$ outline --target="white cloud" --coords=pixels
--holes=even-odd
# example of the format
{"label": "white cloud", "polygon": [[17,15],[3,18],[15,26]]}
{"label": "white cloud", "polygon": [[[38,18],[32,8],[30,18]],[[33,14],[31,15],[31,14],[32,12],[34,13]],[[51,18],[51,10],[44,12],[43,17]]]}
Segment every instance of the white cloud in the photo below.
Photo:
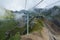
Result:
{"label": "white cloud", "polygon": [[[15,10],[20,10],[24,9],[25,4],[25,0],[0,0],[0,6],[2,6],[6,8],[6,9]],[[44,0],[42,3],[37,6],[37,7],[42,8],[43,8],[48,5],[54,2],[59,1],[57,0]],[[31,8],[32,7],[37,4],[40,0],[27,0],[27,9]]]}
{"label": "white cloud", "polygon": [[0,6],[2,6],[7,9],[14,10],[20,10],[24,8],[24,0],[0,0]]}

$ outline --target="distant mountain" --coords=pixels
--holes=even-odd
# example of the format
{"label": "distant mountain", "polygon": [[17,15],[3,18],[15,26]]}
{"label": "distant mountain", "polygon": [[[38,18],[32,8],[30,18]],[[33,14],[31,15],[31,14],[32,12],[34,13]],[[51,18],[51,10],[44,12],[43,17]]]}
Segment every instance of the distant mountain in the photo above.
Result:
{"label": "distant mountain", "polygon": [[[30,10],[26,10],[16,11],[12,13],[20,13],[18,14],[24,13],[26,15],[24,16],[23,14],[22,17],[23,15],[25,20],[27,17],[26,17],[28,13],[29,15],[29,17],[32,18],[34,16],[43,16],[49,20],[54,21],[55,23],[60,22],[60,7],[59,6],[55,6],[49,9],[47,9],[35,8]],[[55,22],[54,19],[58,21]],[[60,26],[60,23],[59,24]]]}

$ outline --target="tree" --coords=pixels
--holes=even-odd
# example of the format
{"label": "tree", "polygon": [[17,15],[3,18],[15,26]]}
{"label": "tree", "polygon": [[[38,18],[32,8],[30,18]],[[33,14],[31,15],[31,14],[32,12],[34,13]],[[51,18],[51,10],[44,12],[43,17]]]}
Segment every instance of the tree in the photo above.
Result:
{"label": "tree", "polygon": [[[4,17],[4,19],[2,20],[0,20],[0,40],[3,40],[8,39],[6,40],[10,39],[7,37],[11,37],[9,35],[14,33],[11,31],[13,30],[17,27],[18,21],[17,23],[14,19],[14,15],[11,11],[7,10],[5,10]],[[3,12],[3,11],[2,10],[2,12]],[[12,35],[12,36],[13,36],[14,35]]]}

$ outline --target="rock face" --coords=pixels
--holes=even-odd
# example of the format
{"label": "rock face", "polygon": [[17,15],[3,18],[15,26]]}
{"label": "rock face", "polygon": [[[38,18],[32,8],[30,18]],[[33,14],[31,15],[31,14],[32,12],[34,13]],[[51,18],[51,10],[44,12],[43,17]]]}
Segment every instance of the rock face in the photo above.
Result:
{"label": "rock face", "polygon": [[[52,21],[52,20],[47,20],[45,19],[45,21],[44,21],[48,29],[49,29],[50,32],[49,32],[49,35],[52,40],[60,40],[60,31],[59,30],[60,30],[60,28],[59,28],[60,26],[58,26],[59,24],[57,25],[55,22],[59,23],[57,22],[57,20],[56,21],[54,20]],[[54,22],[53,22],[54,21]]]}

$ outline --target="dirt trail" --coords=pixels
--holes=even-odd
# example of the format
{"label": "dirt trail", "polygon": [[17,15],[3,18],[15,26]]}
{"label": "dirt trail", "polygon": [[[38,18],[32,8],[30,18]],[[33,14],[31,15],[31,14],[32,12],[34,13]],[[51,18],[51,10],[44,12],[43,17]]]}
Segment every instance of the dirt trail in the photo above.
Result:
{"label": "dirt trail", "polygon": [[42,38],[41,35],[40,36],[39,32],[34,32],[30,34],[21,36],[21,40],[49,40],[49,37],[47,28],[44,27],[41,33],[42,33]]}

